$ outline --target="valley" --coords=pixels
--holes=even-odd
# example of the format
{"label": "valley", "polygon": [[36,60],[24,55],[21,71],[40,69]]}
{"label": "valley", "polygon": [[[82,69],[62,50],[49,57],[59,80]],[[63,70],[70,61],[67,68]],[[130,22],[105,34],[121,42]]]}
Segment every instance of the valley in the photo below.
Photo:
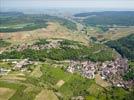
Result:
{"label": "valley", "polygon": [[[11,12],[0,13],[0,100],[133,100],[134,84],[134,54],[133,50],[134,40],[134,29],[133,20],[128,18],[133,18],[134,12],[119,12],[121,13],[113,12],[102,12],[86,14],[78,14],[68,18],[63,18],[55,16],[40,14],[27,14]],[[97,23],[99,19],[105,17],[107,20],[101,20],[101,23]],[[96,19],[93,20],[94,16],[97,16]],[[125,16],[126,13],[131,16]],[[109,15],[111,20],[109,21],[108,19]],[[120,20],[117,22],[115,22],[116,19]],[[127,22],[122,22],[123,19]],[[113,17],[118,16],[117,19]],[[132,20],[132,23],[129,22]]]}

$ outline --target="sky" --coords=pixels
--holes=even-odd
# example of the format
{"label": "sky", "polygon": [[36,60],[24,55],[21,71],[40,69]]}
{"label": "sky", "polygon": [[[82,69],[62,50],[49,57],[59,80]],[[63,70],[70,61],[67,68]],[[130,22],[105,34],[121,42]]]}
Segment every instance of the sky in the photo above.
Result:
{"label": "sky", "polygon": [[133,9],[134,11],[134,0],[0,0],[0,5],[1,9],[8,8],[41,8],[56,7],[74,8],[107,8],[105,9],[111,8],[116,9],[114,8],[119,9]]}

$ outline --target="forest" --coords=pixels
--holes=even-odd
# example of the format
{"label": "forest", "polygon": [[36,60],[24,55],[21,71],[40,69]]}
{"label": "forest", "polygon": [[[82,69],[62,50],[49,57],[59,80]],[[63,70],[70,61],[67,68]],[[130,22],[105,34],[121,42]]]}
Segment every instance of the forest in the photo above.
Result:
{"label": "forest", "polygon": [[[92,44],[92,47],[89,47],[82,44],[78,42],[74,41],[66,40],[64,40],[59,42],[60,44],[59,48],[48,48],[41,50],[35,50],[28,48],[22,51],[13,50],[8,52],[4,52],[0,55],[0,59],[23,59],[28,58],[32,60],[34,60],[41,61],[46,59],[47,58],[54,60],[62,61],[63,60],[91,60],[96,62],[97,61],[102,61],[112,60],[116,58],[116,52],[115,52],[111,49],[103,45],[97,44]],[[36,45],[42,45],[49,44],[49,43],[46,39],[42,39],[33,44]]]}
{"label": "forest", "polygon": [[0,47],[6,47],[10,45],[12,43],[2,40],[4,39],[0,39]]}
{"label": "forest", "polygon": [[105,26],[109,25],[111,26],[115,25],[122,26],[134,26],[134,12],[132,11],[107,11],[103,12],[98,12],[82,13],[77,14],[73,15],[77,18],[78,17],[87,17],[81,22],[88,26],[104,25]]}
{"label": "forest", "polygon": [[106,45],[107,45],[112,48],[113,48],[117,51],[124,57],[128,58],[130,60],[134,61],[134,47],[133,49],[134,43],[134,34],[132,34],[126,37],[124,37],[120,39],[112,41],[107,42]]}

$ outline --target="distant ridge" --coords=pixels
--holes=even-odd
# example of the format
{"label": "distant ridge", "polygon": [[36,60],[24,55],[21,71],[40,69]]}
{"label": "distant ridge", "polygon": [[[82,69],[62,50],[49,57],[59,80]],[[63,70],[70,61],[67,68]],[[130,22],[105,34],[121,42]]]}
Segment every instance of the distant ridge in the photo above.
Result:
{"label": "distant ridge", "polygon": [[92,26],[101,25],[108,26],[106,25],[111,26],[115,25],[122,26],[134,26],[134,11],[105,11],[103,12],[98,12],[82,13],[76,14],[74,15],[76,18],[85,17],[82,22],[86,25],[88,26]]}
{"label": "distant ridge", "polygon": [[104,15],[106,16],[111,15],[120,15],[125,16],[123,15],[127,16],[125,15],[130,16],[134,16],[134,11],[105,11],[101,12],[92,12],[80,13],[73,15],[76,17],[87,17],[93,15],[105,16]]}
{"label": "distant ridge", "polygon": [[0,12],[0,16],[21,16],[25,14],[21,12]]}

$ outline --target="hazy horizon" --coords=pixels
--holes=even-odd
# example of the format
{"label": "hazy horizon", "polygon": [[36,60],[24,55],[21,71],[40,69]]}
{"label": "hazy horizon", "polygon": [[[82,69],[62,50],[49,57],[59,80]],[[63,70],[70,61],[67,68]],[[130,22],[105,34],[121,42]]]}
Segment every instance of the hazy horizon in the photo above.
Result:
{"label": "hazy horizon", "polygon": [[119,1],[115,0],[37,0],[39,1],[35,0],[0,0],[0,3],[1,11],[5,9],[38,9],[55,8],[86,8],[99,9],[103,9],[108,10],[108,9],[125,10],[133,10],[134,12],[134,0],[117,0]]}

